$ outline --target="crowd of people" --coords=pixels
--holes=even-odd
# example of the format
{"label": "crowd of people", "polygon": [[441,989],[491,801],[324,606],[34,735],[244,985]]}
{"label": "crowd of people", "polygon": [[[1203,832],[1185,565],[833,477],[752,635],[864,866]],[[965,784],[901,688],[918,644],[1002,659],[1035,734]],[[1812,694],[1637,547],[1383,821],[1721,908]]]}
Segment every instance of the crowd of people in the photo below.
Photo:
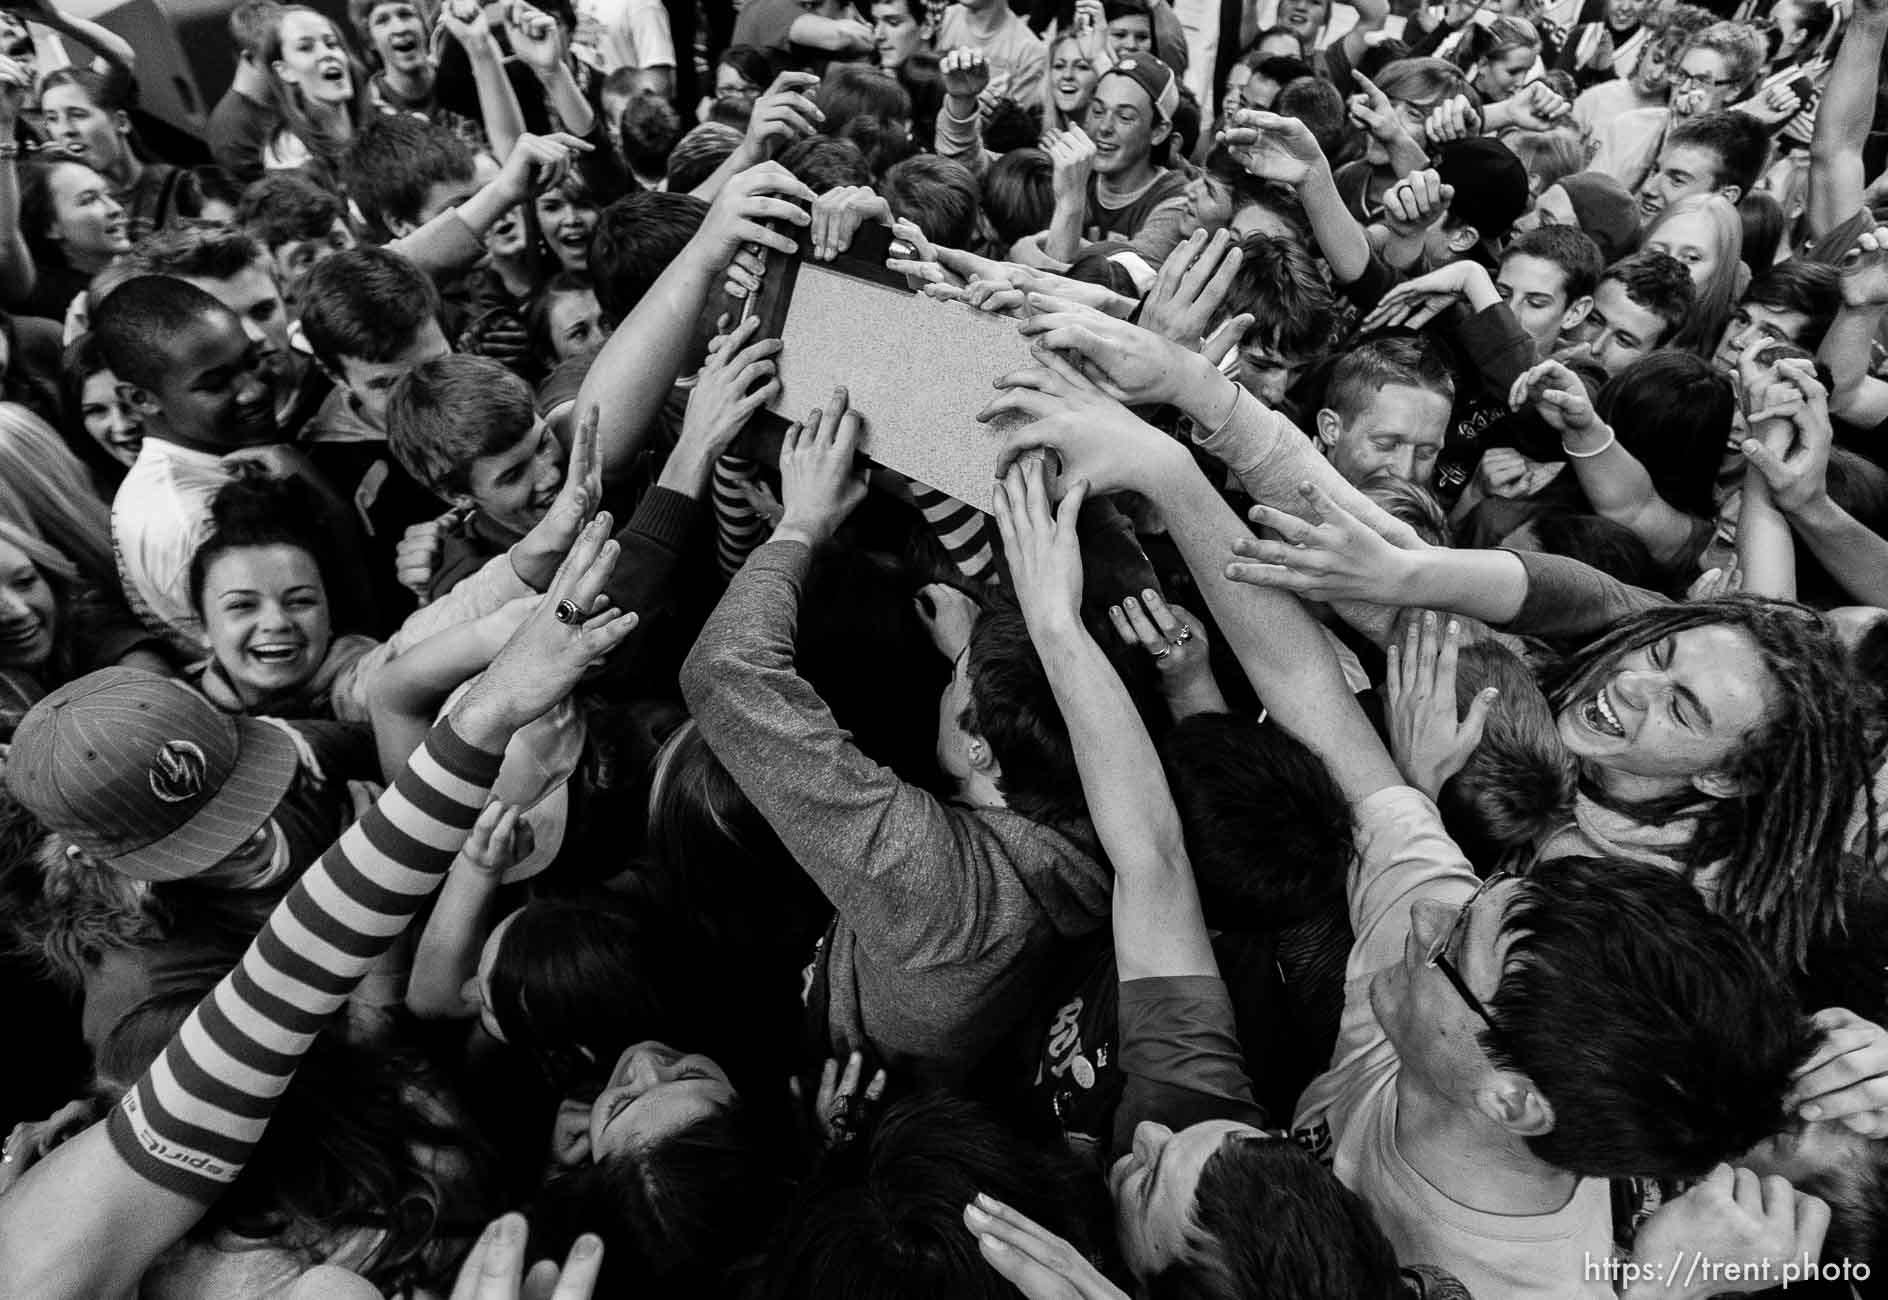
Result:
{"label": "crowd of people", "polygon": [[[0,1111],[0,1295],[28,1300],[969,1297],[1346,1300],[1874,1294],[1888,1232],[1888,0],[1039,1],[349,0],[344,12],[243,0],[227,15],[236,73],[197,141],[141,111],[137,49],[42,0],[0,17],[0,984],[28,1032]],[[875,412],[840,386],[810,411],[778,410],[792,348],[754,307],[790,259],[833,260],[882,226],[910,308],[1008,317],[1017,368],[964,374],[948,348],[847,359],[880,377],[946,366],[978,413],[936,432],[990,486],[963,501],[871,457]]]}

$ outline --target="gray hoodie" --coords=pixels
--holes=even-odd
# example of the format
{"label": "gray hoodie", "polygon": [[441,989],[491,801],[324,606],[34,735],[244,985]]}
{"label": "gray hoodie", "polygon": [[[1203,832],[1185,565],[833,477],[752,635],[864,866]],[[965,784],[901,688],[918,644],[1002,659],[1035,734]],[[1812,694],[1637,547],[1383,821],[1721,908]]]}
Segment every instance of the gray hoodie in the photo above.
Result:
{"label": "gray hoodie", "polygon": [[1064,942],[1108,923],[1112,875],[1095,853],[1064,833],[1010,811],[944,803],[861,754],[793,664],[798,605],[812,554],[797,542],[773,542],[756,551],[733,581],[683,667],[681,683],[688,705],[715,754],[837,910],[814,973],[826,986],[827,1034],[834,1055],[869,1046],[887,1068],[930,1082],[954,1082],[972,1069],[1031,1009]]}

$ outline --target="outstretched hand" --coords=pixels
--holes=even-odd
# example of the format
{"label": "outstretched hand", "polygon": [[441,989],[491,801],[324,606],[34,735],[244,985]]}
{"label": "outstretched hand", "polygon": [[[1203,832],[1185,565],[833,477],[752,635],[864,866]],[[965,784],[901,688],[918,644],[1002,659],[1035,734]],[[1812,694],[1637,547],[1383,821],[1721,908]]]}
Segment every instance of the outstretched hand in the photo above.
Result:
{"label": "outstretched hand", "polygon": [[1139,326],[1196,352],[1206,332],[1220,316],[1221,309],[1234,284],[1243,256],[1234,234],[1223,229],[1209,236],[1204,230],[1196,231],[1167,257],[1143,304]]}
{"label": "outstretched hand", "polygon": [[965,1227],[976,1236],[983,1259],[1029,1300],[1129,1300],[1087,1259],[1067,1241],[1012,1208],[981,1193],[964,1211]]}
{"label": "outstretched hand", "polygon": [[541,592],[548,586],[585,525],[592,519],[602,502],[601,458],[598,449],[599,409],[591,405],[578,422],[567,457],[564,482],[550,508],[521,541],[514,545],[510,554],[514,571],[526,585]]}
{"label": "outstretched hand", "polygon": [[793,424],[785,434],[779,458],[784,513],[774,540],[797,540],[816,548],[829,540],[867,492],[866,475],[854,465],[862,430],[859,415],[848,408],[848,392],[840,387],[825,408],[814,410],[803,424]]}
{"label": "outstretched hand", "polygon": [[1434,800],[1444,784],[1464,767],[1482,738],[1489,710],[1499,694],[1493,687],[1482,690],[1472,701],[1466,715],[1458,716],[1456,675],[1462,632],[1459,619],[1450,618],[1439,633],[1437,614],[1424,610],[1419,618],[1411,616],[1400,644],[1394,638],[1387,648],[1386,719],[1393,757],[1408,783]]}
{"label": "outstretched hand", "polygon": [[1007,415],[1021,415],[1032,422],[1009,433],[998,458],[997,473],[1001,476],[1023,453],[1038,449],[1054,451],[1060,459],[1062,481],[1086,480],[1094,491],[1109,492],[1130,488],[1145,489],[1163,472],[1188,459],[1184,448],[1143,421],[1075,369],[1071,363],[1056,352],[1037,347],[1036,365],[1001,376],[995,384],[1003,392],[977,416],[983,422]]}
{"label": "outstretched hand", "polygon": [[1089,485],[1078,478],[1052,511],[1042,458],[1034,456],[1013,465],[993,488],[993,512],[1003,544],[1012,586],[1032,635],[1066,628],[1079,620],[1083,573],[1077,521]]}
{"label": "outstretched hand", "polygon": [[1510,405],[1516,409],[1531,405],[1562,438],[1587,435],[1603,427],[1580,380],[1569,368],[1557,361],[1546,361],[1533,366],[1517,378],[1510,391]]}
{"label": "outstretched hand", "polygon": [[[1199,359],[1186,348],[1153,331],[1047,293],[1030,292],[1025,302],[1032,313],[1019,328],[1038,350],[1058,354],[1093,387],[1118,402],[1133,406],[1184,405],[1184,399],[1200,380]],[[1250,324],[1249,315],[1235,319]]]}
{"label": "outstretched hand", "polygon": [[461,1266],[449,1300],[591,1300],[597,1283],[604,1249],[601,1239],[587,1232],[577,1238],[561,1267],[547,1258],[526,1270],[528,1227],[523,1215],[511,1212],[490,1223]]}
{"label": "outstretched hand", "polygon": [[1413,554],[1391,543],[1309,481],[1299,486],[1307,518],[1259,504],[1249,514],[1250,521],[1276,534],[1280,540],[1242,536],[1232,543],[1237,558],[1227,565],[1227,577],[1247,584],[1288,591],[1316,600],[1355,600],[1395,607],[1402,605]]}

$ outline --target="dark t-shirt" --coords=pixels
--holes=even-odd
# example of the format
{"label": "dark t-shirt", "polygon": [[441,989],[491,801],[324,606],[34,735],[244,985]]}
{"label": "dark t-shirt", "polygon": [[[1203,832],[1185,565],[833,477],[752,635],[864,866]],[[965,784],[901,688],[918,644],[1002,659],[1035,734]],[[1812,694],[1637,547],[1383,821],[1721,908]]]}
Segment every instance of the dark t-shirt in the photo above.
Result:
{"label": "dark t-shirt", "polygon": [[281,125],[274,107],[241,94],[232,87],[215,106],[208,121],[206,135],[215,162],[244,183],[256,181],[263,173],[263,154]]}

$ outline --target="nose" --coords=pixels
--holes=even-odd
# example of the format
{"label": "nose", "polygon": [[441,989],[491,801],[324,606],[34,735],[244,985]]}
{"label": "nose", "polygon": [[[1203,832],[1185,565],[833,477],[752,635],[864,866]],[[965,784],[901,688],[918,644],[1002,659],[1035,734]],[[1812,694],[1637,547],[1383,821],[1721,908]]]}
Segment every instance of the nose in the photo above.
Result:
{"label": "nose", "polygon": [[31,611],[23,595],[10,587],[0,592],[0,622],[10,622],[21,621],[30,616]]}
{"label": "nose", "polygon": [[1633,670],[1619,672],[1613,681],[1614,690],[1621,700],[1635,709],[1643,710],[1658,691],[1658,684],[1652,675]]}
{"label": "nose", "polygon": [[1415,447],[1405,445],[1400,447],[1387,462],[1387,467],[1394,476],[1408,482],[1415,482]]}
{"label": "nose", "polygon": [[124,437],[139,427],[139,422],[134,420],[123,406],[113,405],[105,419],[104,428],[108,437],[116,439]]}
{"label": "nose", "polygon": [[1144,1166],[1150,1166],[1172,1135],[1172,1130],[1166,1126],[1153,1121],[1142,1121],[1136,1127],[1133,1135],[1132,1150]]}
{"label": "nose", "polygon": [[261,604],[257,620],[258,630],[271,631],[287,631],[291,625],[285,610],[279,601],[266,601]]}
{"label": "nose", "polygon": [[475,976],[466,980],[460,989],[460,996],[464,1005],[477,1011],[483,1011],[483,1003],[482,992],[479,979]]}
{"label": "nose", "polygon": [[108,220],[115,220],[123,216],[124,209],[116,200],[107,195],[104,199],[104,205]]}
{"label": "nose", "polygon": [[249,406],[258,405],[270,399],[271,393],[269,387],[257,369],[250,369],[245,372],[238,390],[238,401],[240,405]]}

